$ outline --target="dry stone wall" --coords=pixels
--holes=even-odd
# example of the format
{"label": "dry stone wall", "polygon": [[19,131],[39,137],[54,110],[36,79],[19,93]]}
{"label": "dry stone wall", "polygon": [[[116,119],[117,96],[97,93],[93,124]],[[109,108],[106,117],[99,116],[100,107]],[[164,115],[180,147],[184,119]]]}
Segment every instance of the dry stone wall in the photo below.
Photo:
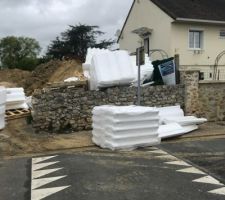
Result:
{"label": "dry stone wall", "polygon": [[[33,119],[33,127],[37,133],[68,133],[76,131],[90,130],[92,127],[92,110],[94,106],[105,105],[109,104],[114,105],[132,105],[136,103],[136,88],[127,86],[121,87],[114,87],[99,91],[88,91],[87,82],[74,82],[72,83],[64,83],[48,85],[47,87],[41,90],[36,90],[33,96],[33,109],[32,113]],[[142,106],[165,106],[176,105],[180,104],[184,108],[184,85],[177,85],[175,86],[150,86],[142,89]]]}
{"label": "dry stone wall", "polygon": [[204,117],[208,119],[210,121],[225,121],[225,81],[199,81],[199,71],[181,71],[181,81],[185,86],[185,110],[187,115],[195,115],[199,117]]}
{"label": "dry stone wall", "polygon": [[225,121],[225,82],[215,82],[201,81],[199,84],[199,93],[200,111],[200,115],[205,117],[210,121]]}

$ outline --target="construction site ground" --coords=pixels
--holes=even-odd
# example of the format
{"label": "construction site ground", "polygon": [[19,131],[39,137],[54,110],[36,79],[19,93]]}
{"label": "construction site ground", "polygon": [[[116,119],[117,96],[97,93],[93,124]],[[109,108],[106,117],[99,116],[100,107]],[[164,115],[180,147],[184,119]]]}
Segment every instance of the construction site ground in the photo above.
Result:
{"label": "construction site ground", "polygon": [[[4,130],[0,132],[0,151],[4,158],[0,160],[0,183],[1,193],[0,200],[12,200],[16,199],[33,200],[35,199],[58,200],[78,199],[83,200],[112,200],[117,199],[122,200],[126,199],[133,200],[166,200],[170,199],[175,200],[223,200],[225,196],[225,172],[224,168],[225,162],[225,138],[224,123],[208,123],[201,126],[199,130],[181,137],[163,141],[162,144],[156,147],[142,148],[131,151],[112,151],[95,146],[91,141],[91,132],[87,132],[75,133],[67,135],[37,135],[33,133],[31,125],[28,126],[25,119],[17,119],[9,122]],[[41,173],[47,173],[41,178],[34,178]]]}
{"label": "construction site ground", "polygon": [[[45,153],[51,153],[55,151],[64,151],[73,149],[77,149],[96,146],[92,143],[91,136],[91,131],[82,132],[78,132],[70,134],[59,134],[61,135],[53,134],[36,134],[33,130],[31,125],[26,118],[17,119],[8,121],[5,129],[0,132],[0,156],[5,157],[24,156]],[[180,137],[173,138],[162,141],[162,144],[167,144],[169,145],[175,143],[179,144],[184,142],[203,141],[214,139],[225,138],[225,123],[221,122],[210,122],[200,126],[198,130]]]}

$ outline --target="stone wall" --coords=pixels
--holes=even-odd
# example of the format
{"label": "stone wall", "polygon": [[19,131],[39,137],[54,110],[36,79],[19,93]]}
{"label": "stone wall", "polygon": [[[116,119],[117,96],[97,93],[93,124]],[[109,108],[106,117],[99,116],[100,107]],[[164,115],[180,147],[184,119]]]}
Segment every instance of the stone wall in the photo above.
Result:
{"label": "stone wall", "polygon": [[199,71],[181,71],[181,82],[186,85],[185,86],[185,108],[186,114],[194,115],[207,118],[210,121],[224,121],[225,119],[225,82],[223,81],[199,81]]}
{"label": "stone wall", "polygon": [[[73,83],[67,83],[53,84],[41,90],[36,90],[33,96],[33,109],[32,113],[33,119],[33,127],[37,133],[47,132],[52,133],[63,133],[75,131],[90,130],[92,122],[92,116],[91,112],[94,106],[110,104],[115,105],[132,105],[136,103],[136,88],[132,87],[116,87],[110,88],[100,91],[88,91],[87,82],[75,82]],[[184,107],[184,85],[177,85],[175,86],[150,86],[142,89],[142,105],[147,106],[166,106],[179,104]]]}
{"label": "stone wall", "polygon": [[200,111],[200,115],[205,117],[210,121],[225,121],[225,82],[221,82],[215,81],[217,82],[209,81],[200,81],[199,84],[199,93]]}
{"label": "stone wall", "polygon": [[180,74],[180,79],[181,83],[185,85],[185,113],[188,115],[196,115],[196,117],[199,113],[199,71],[181,71]]}

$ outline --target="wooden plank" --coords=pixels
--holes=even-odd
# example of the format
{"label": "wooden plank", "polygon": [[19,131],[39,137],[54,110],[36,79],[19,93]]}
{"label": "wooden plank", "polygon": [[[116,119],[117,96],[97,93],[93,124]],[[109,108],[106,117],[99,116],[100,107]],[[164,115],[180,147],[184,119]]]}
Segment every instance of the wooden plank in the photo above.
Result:
{"label": "wooden plank", "polygon": [[29,116],[30,116],[31,112],[29,109],[15,109],[13,110],[7,110],[5,114],[6,120],[9,120],[7,121],[15,119],[22,118]]}

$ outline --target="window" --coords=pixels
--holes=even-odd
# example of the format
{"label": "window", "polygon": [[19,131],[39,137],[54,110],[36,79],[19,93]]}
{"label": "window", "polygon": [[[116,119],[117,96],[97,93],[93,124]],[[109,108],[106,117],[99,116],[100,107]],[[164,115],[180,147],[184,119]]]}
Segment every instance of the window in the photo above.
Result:
{"label": "window", "polygon": [[202,31],[190,30],[189,33],[189,48],[192,49],[202,49],[203,33]]}

